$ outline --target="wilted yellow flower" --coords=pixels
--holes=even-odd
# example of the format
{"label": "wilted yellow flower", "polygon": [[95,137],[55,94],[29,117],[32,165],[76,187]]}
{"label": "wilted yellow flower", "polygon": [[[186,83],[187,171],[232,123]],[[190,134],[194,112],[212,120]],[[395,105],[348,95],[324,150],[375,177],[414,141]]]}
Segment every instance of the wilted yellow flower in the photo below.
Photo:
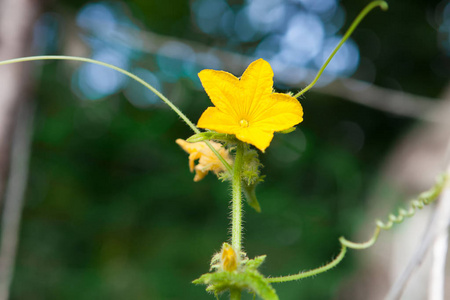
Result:
{"label": "wilted yellow flower", "polygon": [[264,152],[272,140],[274,132],[288,129],[303,121],[303,109],[297,99],[286,94],[278,93],[273,93],[273,72],[269,63],[259,58],[249,66],[240,79],[225,71],[204,70],[199,73],[200,80],[215,107],[208,107],[198,121],[198,127],[213,130],[221,133],[234,134],[237,139],[255,146]]}
{"label": "wilted yellow flower", "polygon": [[[208,173],[210,171],[214,172],[217,176],[221,172],[225,171],[226,169],[224,165],[204,142],[189,143],[182,139],[177,139],[176,142],[179,145],[189,154],[189,165],[191,173],[195,170],[196,174],[194,178],[195,182],[199,181],[205,177]],[[233,161],[229,154],[228,150],[223,147],[222,144],[211,141],[209,142],[227,162],[231,165],[233,164]],[[198,164],[194,166],[197,159],[199,160]]]}

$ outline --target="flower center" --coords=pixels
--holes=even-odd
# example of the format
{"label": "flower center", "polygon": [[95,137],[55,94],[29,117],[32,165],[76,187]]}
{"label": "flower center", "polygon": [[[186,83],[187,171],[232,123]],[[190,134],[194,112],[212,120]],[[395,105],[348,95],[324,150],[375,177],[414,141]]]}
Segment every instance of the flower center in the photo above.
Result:
{"label": "flower center", "polygon": [[247,128],[249,126],[249,122],[245,119],[241,119],[239,123],[242,128]]}

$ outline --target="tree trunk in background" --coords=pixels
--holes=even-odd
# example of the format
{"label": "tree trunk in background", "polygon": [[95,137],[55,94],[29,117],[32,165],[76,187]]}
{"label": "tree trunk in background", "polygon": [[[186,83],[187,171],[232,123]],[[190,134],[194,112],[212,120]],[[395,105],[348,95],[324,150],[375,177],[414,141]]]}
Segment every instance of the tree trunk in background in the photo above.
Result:
{"label": "tree trunk in background", "polygon": [[[0,66],[0,202],[0,207],[3,206],[3,199],[9,168],[11,141],[13,131],[15,126],[19,108],[23,102],[30,98],[29,95],[31,87],[30,80],[31,63],[19,63],[10,65]],[[31,55],[33,26],[37,16],[39,1],[33,0],[0,0],[0,60],[4,60],[14,58]]]}
{"label": "tree trunk in background", "polygon": [[[12,280],[22,212],[23,197],[26,187],[28,163],[28,153],[32,129],[32,110],[29,102],[31,91],[31,63],[18,63],[9,65],[0,66],[0,207],[4,210],[2,218],[0,252],[0,300],[8,300]],[[39,0],[0,0],[0,60],[4,60],[31,55],[33,29],[38,13]],[[14,165],[11,165],[11,157],[14,157]],[[12,142],[15,135],[14,145],[12,149]]]}

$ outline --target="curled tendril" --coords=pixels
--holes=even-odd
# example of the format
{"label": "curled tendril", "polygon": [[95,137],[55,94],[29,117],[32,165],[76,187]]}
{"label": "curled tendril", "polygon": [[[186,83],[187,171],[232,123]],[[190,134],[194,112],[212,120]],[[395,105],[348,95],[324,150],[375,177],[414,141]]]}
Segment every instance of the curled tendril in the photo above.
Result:
{"label": "curled tendril", "polygon": [[358,243],[349,241],[343,237],[338,238],[341,245],[341,252],[329,263],[320,267],[293,275],[267,278],[268,282],[284,282],[298,280],[316,275],[329,270],[339,264],[344,257],[348,248],[359,250],[371,247],[377,240],[381,230],[388,230],[392,228],[394,224],[403,222],[406,218],[414,216],[417,210],[422,208],[434,202],[442,192],[448,180],[449,174],[444,174],[439,176],[434,186],[429,190],[420,194],[416,199],[411,200],[409,208],[407,210],[403,209],[399,209],[397,214],[389,214],[387,223],[380,220],[376,220],[376,228],[371,238],[367,242]]}
{"label": "curled tendril", "polygon": [[414,215],[418,209],[421,209],[435,200],[442,190],[445,184],[447,175],[442,175],[438,180],[437,184],[431,189],[419,195],[417,199],[415,199],[410,202],[410,206],[408,210],[403,209],[399,209],[397,215],[391,214],[388,217],[388,221],[385,223],[378,219],[376,222],[377,227],[386,230],[390,229],[394,223],[401,223],[405,218],[414,216]]}

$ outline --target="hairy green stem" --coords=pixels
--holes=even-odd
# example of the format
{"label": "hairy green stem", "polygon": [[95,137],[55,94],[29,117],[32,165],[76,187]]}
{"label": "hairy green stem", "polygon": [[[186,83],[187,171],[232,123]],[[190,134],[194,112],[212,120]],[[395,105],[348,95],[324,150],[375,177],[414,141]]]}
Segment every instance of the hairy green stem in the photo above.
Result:
{"label": "hairy green stem", "polygon": [[329,270],[339,264],[345,256],[347,249],[346,245],[342,245],[340,253],[329,263],[325,265],[308,271],[302,272],[298,274],[286,276],[275,277],[267,278],[267,281],[273,283],[277,283],[298,280],[316,275],[324,272]]}
{"label": "hairy green stem", "polygon": [[346,32],[341,40],[327,59],[318,72],[316,76],[312,82],[302,90],[293,96],[297,98],[304,94],[307,91],[313,87],[316,83],[331,60],[340,48],[351,35],[356,28],[363,19],[370,11],[376,7],[379,7],[384,10],[388,10],[388,4],[384,1],[374,1],[370,3],[363,9],[352,23],[349,28]]}
{"label": "hairy green stem", "polygon": [[341,244],[346,246],[349,248],[357,250],[365,249],[370,247],[377,241],[380,231],[380,227],[377,226],[375,229],[374,233],[370,239],[366,242],[359,243],[353,242],[347,240],[343,237],[340,237],[339,240]]}
{"label": "hairy green stem", "polygon": [[[0,66],[15,63],[25,62],[29,61],[48,60],[60,60],[77,61],[91,63],[103,66],[112,69],[121,73],[138,82],[154,93],[176,113],[195,133],[200,133],[200,131],[172,102],[156,89],[152,86],[139,77],[123,69],[113,65],[96,60],[87,58],[73,56],[55,55],[47,55],[43,56],[33,56],[7,60],[3,61],[0,61]],[[227,169],[230,173],[232,170],[231,166],[227,162],[209,142],[205,141],[207,145],[211,150],[219,159]]]}
{"label": "hairy green stem", "polygon": [[237,253],[239,256],[241,251],[242,231],[242,198],[241,177],[243,162],[244,143],[238,141],[235,157],[234,167],[232,181],[232,246]]}

